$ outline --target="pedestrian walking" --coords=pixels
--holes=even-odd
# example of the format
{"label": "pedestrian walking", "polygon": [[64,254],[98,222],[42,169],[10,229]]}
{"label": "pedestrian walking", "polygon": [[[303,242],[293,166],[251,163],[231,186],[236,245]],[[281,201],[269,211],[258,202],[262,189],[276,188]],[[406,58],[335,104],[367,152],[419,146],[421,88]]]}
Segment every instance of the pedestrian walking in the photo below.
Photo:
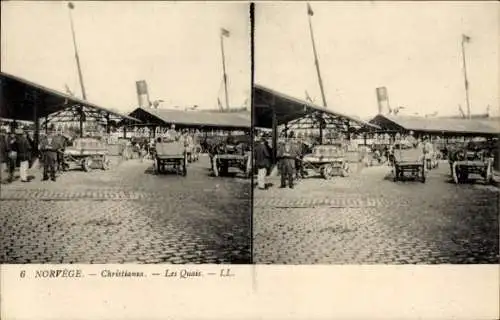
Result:
{"label": "pedestrian walking", "polygon": [[14,142],[15,146],[14,148],[17,152],[17,162],[19,162],[19,166],[20,178],[22,182],[29,182],[28,177],[29,162],[31,157],[32,148],[25,134],[22,129],[19,128],[15,130],[15,140]]}
{"label": "pedestrian walking", "polygon": [[50,178],[54,183],[56,180],[55,170],[57,158],[57,146],[53,142],[53,138],[54,138],[52,133],[48,133],[48,134],[41,137],[40,145],[40,149],[42,153],[44,167],[43,165],[43,176],[42,181],[46,181]]}
{"label": "pedestrian walking", "polygon": [[262,190],[266,189],[266,178],[268,170],[271,165],[271,155],[265,142],[267,141],[262,137],[257,137],[257,142],[254,149],[254,157],[255,165],[257,169],[257,182],[258,188]]}

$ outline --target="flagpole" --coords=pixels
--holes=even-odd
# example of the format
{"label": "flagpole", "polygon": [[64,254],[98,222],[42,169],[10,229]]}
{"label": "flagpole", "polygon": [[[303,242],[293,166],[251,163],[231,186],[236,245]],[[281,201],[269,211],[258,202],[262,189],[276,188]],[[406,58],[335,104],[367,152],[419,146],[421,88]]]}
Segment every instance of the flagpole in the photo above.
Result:
{"label": "flagpole", "polygon": [[71,13],[74,7],[74,6],[71,2],[69,3],[68,3],[70,22],[74,48],[76,61],[78,72],[82,94],[83,100],[86,100],[86,94],[83,79],[80,62],[78,52],[76,41],[76,39],[73,22],[72,13]]}
{"label": "flagpole", "polygon": [[464,78],[464,82],[466,94],[467,114],[467,119],[471,119],[470,105],[469,94],[469,84],[467,74],[466,62],[465,53],[465,44],[466,36],[462,35],[461,47],[462,49],[463,69]]}
{"label": "flagpole", "polygon": [[327,107],[326,99],[325,97],[322,79],[321,76],[319,65],[319,61],[317,55],[312,25],[311,15],[312,17],[312,11],[308,3],[308,18],[310,30],[310,33],[312,44],[314,56],[316,69],[320,88],[322,97],[323,105],[325,107]]}
{"label": "flagpole", "polygon": [[228,91],[227,84],[227,77],[225,63],[225,57],[223,40],[224,36],[224,35],[221,29],[220,39],[222,56],[223,73],[223,77],[225,90],[226,110],[230,108],[229,103]]}

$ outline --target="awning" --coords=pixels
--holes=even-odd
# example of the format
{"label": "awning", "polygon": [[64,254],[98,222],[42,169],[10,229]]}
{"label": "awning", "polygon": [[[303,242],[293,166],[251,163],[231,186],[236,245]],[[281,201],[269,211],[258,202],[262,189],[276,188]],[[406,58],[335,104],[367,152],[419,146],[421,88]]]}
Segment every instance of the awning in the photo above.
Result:
{"label": "awning", "polygon": [[342,126],[346,126],[359,129],[364,128],[378,128],[378,126],[369,123],[356,117],[347,115],[330,109],[318,106],[309,102],[298,99],[268,88],[258,84],[254,84],[254,126],[259,127],[272,128],[273,108],[276,113],[276,120],[278,125],[280,125],[305,118],[309,118],[313,121],[317,121],[317,115],[321,115],[325,123],[326,127],[331,126],[337,127]]}
{"label": "awning", "polygon": [[4,72],[0,72],[1,77],[0,80],[1,87],[0,101],[1,105],[0,112],[0,118],[4,118],[16,120],[34,121],[35,117],[35,102],[36,104],[36,117],[41,118],[67,111],[74,115],[77,121],[79,118],[79,114],[75,107],[81,107],[83,110],[84,118],[102,120],[106,119],[113,120],[127,119],[130,121],[140,121],[134,118],[99,106],[90,102],[57,91]]}

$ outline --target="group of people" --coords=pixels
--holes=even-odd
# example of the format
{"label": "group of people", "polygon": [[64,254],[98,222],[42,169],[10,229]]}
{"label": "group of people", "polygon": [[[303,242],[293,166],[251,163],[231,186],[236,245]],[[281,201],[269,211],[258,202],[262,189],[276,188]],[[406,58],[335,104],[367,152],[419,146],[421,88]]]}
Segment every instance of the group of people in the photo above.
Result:
{"label": "group of people", "polygon": [[[295,138],[294,132],[290,132],[287,138],[281,139],[278,144],[277,151],[278,168],[280,173],[281,181],[280,187],[283,188],[294,188],[295,181],[302,176],[302,157],[304,153],[304,143],[296,139]],[[254,163],[257,170],[257,188],[263,190],[267,189],[266,178],[272,166],[272,150],[266,138],[261,135],[257,135],[254,150]]]}
{"label": "group of people", "polygon": [[13,182],[16,167],[19,167],[20,181],[25,183],[29,182],[33,179],[29,174],[29,170],[32,166],[38,158],[43,164],[43,181],[49,180],[56,181],[56,171],[58,171],[62,160],[62,152],[66,145],[66,138],[61,134],[55,134],[52,132],[48,132],[40,137],[39,145],[35,145],[34,140],[30,133],[21,128],[17,128],[8,134],[4,128],[0,133],[0,180],[4,181],[2,175],[7,171],[8,175],[7,182]]}

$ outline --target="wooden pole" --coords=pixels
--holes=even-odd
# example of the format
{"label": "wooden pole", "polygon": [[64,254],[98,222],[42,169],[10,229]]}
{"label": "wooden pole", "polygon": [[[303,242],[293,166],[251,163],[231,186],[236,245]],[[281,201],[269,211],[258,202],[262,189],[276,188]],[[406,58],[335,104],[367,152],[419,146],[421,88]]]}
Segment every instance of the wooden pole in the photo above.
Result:
{"label": "wooden pole", "polygon": [[72,13],[71,13],[74,7],[73,3],[69,3],[68,6],[70,10],[69,11],[71,29],[72,35],[75,54],[75,58],[77,66],[79,79],[82,93],[83,100],[86,100],[86,95],[85,88],[83,80],[82,72],[80,63],[78,51],[76,42],[76,38],[74,28],[73,22]]}
{"label": "wooden pole", "polygon": [[272,140],[273,150],[272,155],[273,163],[276,163],[277,157],[277,145],[278,139],[277,134],[278,136],[277,123],[277,119],[276,112],[274,108],[274,106],[272,106]]}
{"label": "wooden pole", "polygon": [[224,36],[221,32],[220,38],[221,48],[222,58],[223,72],[223,76],[225,91],[225,95],[226,107],[227,111],[230,107],[229,104],[229,100],[227,82],[227,77],[225,63],[225,57],[223,40]]}
{"label": "wooden pole", "polygon": [[470,105],[469,94],[469,85],[468,81],[466,64],[465,51],[465,36],[462,36],[462,40],[461,44],[462,52],[463,66],[464,82],[466,95],[467,111],[467,119],[471,119]]}
{"label": "wooden pole", "polygon": [[327,108],[327,105],[324,91],[323,84],[320,71],[319,62],[317,55],[312,25],[311,16],[309,13],[308,17],[310,30],[310,33],[312,44],[314,56],[316,69],[322,98],[323,106]]}

